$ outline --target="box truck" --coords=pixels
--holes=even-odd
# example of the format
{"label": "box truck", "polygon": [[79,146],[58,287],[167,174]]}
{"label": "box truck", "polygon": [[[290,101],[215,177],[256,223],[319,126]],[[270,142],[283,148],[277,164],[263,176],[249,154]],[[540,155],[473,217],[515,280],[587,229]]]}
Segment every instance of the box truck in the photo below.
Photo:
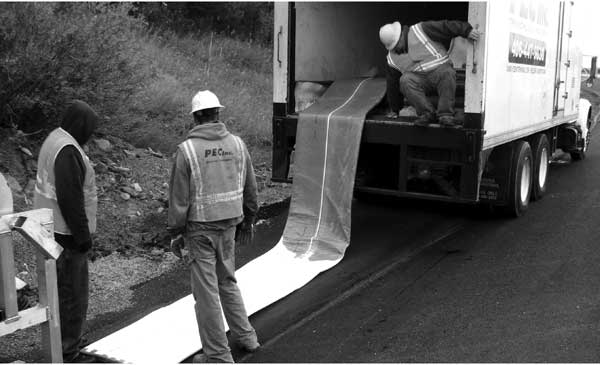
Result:
{"label": "box truck", "polygon": [[511,215],[518,216],[525,212],[531,200],[540,199],[546,191],[549,161],[558,149],[570,154],[573,160],[584,160],[590,137],[591,109],[589,101],[580,98],[581,54],[575,43],[570,21],[573,2],[550,2],[542,0],[510,0],[486,2],[274,2],[273,161],[272,180],[290,182],[298,115],[318,99],[330,85],[338,80],[384,75],[387,52],[379,40],[378,31],[383,24],[399,21],[404,25],[413,25],[421,21],[446,19],[467,21],[484,34],[477,43],[455,37],[449,52],[457,74],[456,117],[461,123],[461,127],[443,127],[436,124],[424,127],[414,125],[415,116],[407,115],[394,119],[386,117],[388,106],[385,98],[368,113],[364,123],[356,177],[355,192],[499,206]]}

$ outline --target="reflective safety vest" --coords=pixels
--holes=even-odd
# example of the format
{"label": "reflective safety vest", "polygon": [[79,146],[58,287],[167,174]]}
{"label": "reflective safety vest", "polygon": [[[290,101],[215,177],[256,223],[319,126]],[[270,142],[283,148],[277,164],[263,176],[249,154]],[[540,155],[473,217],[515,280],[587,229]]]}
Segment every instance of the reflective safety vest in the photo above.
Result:
{"label": "reflective safety vest", "polygon": [[189,138],[178,146],[190,167],[191,172],[190,181],[190,207],[188,213],[188,221],[203,222],[211,222],[243,216],[243,194],[246,172],[246,155],[243,143],[239,137],[229,134],[224,139],[210,140],[199,138]]}
{"label": "reflective safety vest", "polygon": [[12,193],[5,179],[0,172],[0,216],[7,214],[13,213],[13,200]]}
{"label": "reflective safety vest", "polygon": [[95,182],[95,173],[89,159],[78,143],[68,132],[61,128],[58,128],[52,131],[41,147],[38,160],[38,166],[34,196],[34,206],[37,208],[49,208],[53,210],[54,232],[65,235],[71,235],[71,232],[65,221],[58,204],[56,193],[54,166],[57,154],[66,146],[71,145],[75,146],[80,153],[84,162],[86,172],[83,185],[84,205],[90,233],[94,233],[96,229],[97,195],[97,190]]}
{"label": "reflective safety vest", "polygon": [[417,72],[427,72],[432,71],[438,67],[450,61],[447,51],[441,43],[433,41],[423,32],[421,23],[417,23],[409,28],[407,43],[408,45],[408,52],[400,54],[390,51],[387,56],[387,61],[389,66],[403,73],[408,71]]}

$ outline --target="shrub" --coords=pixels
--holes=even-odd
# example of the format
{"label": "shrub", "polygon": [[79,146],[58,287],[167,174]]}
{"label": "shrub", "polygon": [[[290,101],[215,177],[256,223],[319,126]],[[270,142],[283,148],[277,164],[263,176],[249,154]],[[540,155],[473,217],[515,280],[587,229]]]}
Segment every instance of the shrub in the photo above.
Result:
{"label": "shrub", "polygon": [[185,34],[200,35],[211,31],[221,35],[230,37],[240,40],[252,41],[268,45],[272,41],[273,18],[273,4],[269,2],[151,2],[135,3],[132,14],[141,14],[151,26],[164,30],[174,31],[180,35]]}
{"label": "shrub", "polygon": [[175,147],[183,138],[190,127],[191,117],[189,113],[190,102],[195,92],[205,89],[214,91],[226,107],[221,113],[221,118],[233,132],[242,136],[246,141],[250,149],[270,144],[271,132],[272,50],[257,43],[237,40],[211,33],[200,36],[179,36],[172,32],[162,32],[158,34],[147,35],[139,39],[144,48],[140,50],[144,59],[151,60],[155,76],[147,80],[135,97],[134,112],[125,122],[116,123],[110,130],[124,129],[124,133],[140,147],[150,146],[166,152],[173,151]]}
{"label": "shrub", "polygon": [[0,3],[0,110],[0,127],[14,125],[26,132],[57,126],[63,106],[69,99],[78,98],[90,103],[104,119],[99,131],[125,138],[140,147],[149,147],[169,152],[182,140],[190,126],[189,106],[194,93],[203,89],[214,90],[226,107],[220,115],[231,130],[245,139],[250,149],[263,148],[270,143],[272,48],[264,43],[231,38],[213,30],[200,34],[189,33],[183,36],[172,31],[151,31],[142,20],[131,16],[133,6],[124,3]]}
{"label": "shrub", "polygon": [[144,28],[145,24],[140,20],[128,16],[130,5],[101,3],[0,3],[0,50],[3,58],[0,67],[0,78],[3,86],[0,91],[0,126],[16,126],[26,131],[57,125],[62,108],[69,99],[77,98],[86,101],[101,114],[109,117],[117,114],[145,78],[148,68],[139,66],[145,61],[138,56],[135,34]]}

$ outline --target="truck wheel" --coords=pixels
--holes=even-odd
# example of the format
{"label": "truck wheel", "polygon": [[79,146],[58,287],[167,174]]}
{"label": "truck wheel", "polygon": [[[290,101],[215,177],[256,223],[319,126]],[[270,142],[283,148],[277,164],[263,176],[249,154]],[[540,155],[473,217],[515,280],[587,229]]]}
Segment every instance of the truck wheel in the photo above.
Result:
{"label": "truck wheel", "polygon": [[510,184],[509,199],[507,209],[507,213],[513,217],[520,217],[527,209],[529,204],[531,192],[533,170],[532,153],[529,143],[525,141],[517,141],[514,151],[513,158],[511,164],[509,184]]}
{"label": "truck wheel", "polygon": [[544,194],[545,195],[547,182],[550,151],[549,141],[546,135],[542,133],[535,136],[532,142],[533,156],[533,173],[532,186],[531,199],[535,201],[541,199]]}

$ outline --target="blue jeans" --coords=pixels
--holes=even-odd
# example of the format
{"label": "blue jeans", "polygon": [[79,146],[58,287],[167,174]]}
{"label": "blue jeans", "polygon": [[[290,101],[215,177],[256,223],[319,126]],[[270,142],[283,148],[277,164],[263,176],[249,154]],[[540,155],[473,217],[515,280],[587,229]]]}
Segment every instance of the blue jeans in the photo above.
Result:
{"label": "blue jeans", "polygon": [[425,94],[437,93],[439,97],[437,107],[437,116],[454,116],[454,109],[456,86],[456,72],[450,63],[446,63],[432,71],[423,73],[409,72],[405,72],[400,78],[400,89],[402,93],[415,108],[418,116],[428,113],[434,115],[436,110]]}
{"label": "blue jeans", "polygon": [[186,233],[186,246],[189,248],[192,290],[195,301],[195,310],[203,351],[210,361],[216,361],[233,362],[224,327],[221,311],[221,306],[234,339],[241,340],[256,340],[256,334],[248,319],[243,300],[235,276],[235,226],[223,231],[213,230],[201,230]]}

